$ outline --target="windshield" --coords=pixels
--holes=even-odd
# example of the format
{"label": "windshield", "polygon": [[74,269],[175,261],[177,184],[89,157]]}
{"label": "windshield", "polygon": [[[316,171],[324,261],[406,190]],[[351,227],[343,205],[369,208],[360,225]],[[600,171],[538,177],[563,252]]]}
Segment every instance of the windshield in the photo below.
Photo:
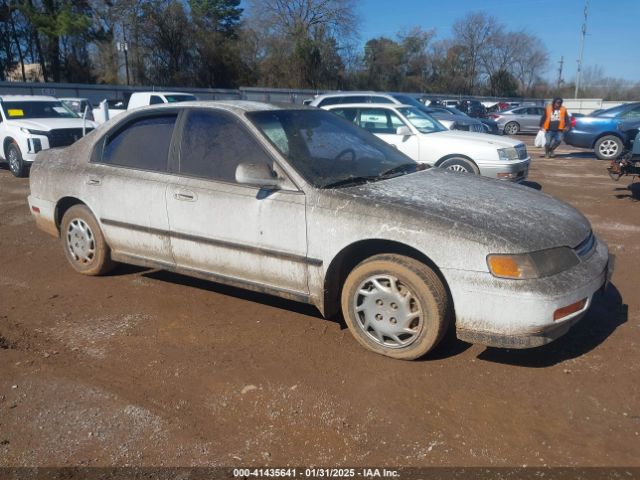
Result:
{"label": "windshield", "polygon": [[431,133],[448,130],[445,127],[432,117],[417,108],[411,107],[401,107],[397,109],[420,133]]}
{"label": "windshield", "polygon": [[165,95],[165,97],[167,101],[167,103],[173,103],[191,101],[196,101],[197,99],[198,98],[192,95],[177,95],[173,94],[171,95]]}
{"label": "windshield", "polygon": [[249,112],[247,116],[269,141],[309,183],[318,188],[361,183],[388,178],[387,174],[392,171],[396,176],[418,170],[418,164],[386,143],[364,130],[332,113],[321,110],[274,110],[270,111]]}
{"label": "windshield", "polygon": [[77,115],[60,101],[9,101],[1,103],[4,112],[7,119],[25,119],[48,118],[77,118]]}

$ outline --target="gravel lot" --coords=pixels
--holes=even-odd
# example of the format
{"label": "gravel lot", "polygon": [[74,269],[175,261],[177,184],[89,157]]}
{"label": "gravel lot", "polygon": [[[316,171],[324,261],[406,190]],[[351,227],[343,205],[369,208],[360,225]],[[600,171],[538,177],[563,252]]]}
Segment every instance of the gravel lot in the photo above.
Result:
{"label": "gravel lot", "polygon": [[[5,168],[0,169],[0,466],[160,465],[183,466],[311,465],[480,466],[640,466],[640,327],[640,182],[630,186],[630,177],[615,183],[608,178],[605,164],[591,154],[562,146],[556,159],[540,159],[540,149],[529,147],[534,158],[528,185],[563,199],[583,211],[617,257],[613,284],[605,295],[599,295],[587,316],[565,338],[531,351],[501,350],[463,343],[451,335],[427,358],[414,362],[393,361],[361,349],[342,324],[322,319],[314,308],[165,272],[123,266],[105,278],[86,278],[74,273],[67,265],[59,242],[36,229],[27,208],[28,179],[14,179]],[[533,136],[522,136],[531,145]]]}

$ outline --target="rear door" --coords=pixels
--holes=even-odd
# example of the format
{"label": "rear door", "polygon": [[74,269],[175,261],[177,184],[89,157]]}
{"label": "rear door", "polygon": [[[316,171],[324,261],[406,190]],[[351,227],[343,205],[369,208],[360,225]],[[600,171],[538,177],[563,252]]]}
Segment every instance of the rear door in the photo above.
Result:
{"label": "rear door", "polygon": [[166,112],[149,115],[139,115],[107,134],[93,152],[91,163],[86,167],[83,197],[101,223],[106,240],[115,254],[126,255],[173,265],[169,239],[169,228],[165,202],[165,193],[169,180],[168,163],[178,112]]}

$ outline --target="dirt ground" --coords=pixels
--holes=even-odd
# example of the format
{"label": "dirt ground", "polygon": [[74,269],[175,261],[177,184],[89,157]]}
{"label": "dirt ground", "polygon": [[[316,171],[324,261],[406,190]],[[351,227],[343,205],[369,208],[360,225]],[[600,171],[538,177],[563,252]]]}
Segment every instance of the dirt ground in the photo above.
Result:
{"label": "dirt ground", "polygon": [[[325,320],[311,307],[169,273],[122,266],[111,276],[86,279],[68,267],[59,242],[36,229],[27,208],[28,179],[14,179],[5,168],[0,169],[0,466],[91,466],[124,465],[157,466],[372,466],[640,466],[640,272],[640,181],[630,187],[630,177],[614,184],[607,176],[605,164],[591,154],[562,146],[557,159],[540,159],[540,149],[529,147],[533,158],[529,185],[563,199],[583,211],[617,258],[613,283],[606,294],[597,296],[589,313],[569,334],[552,344],[532,350],[502,350],[463,343],[451,335],[426,359],[413,362],[396,361],[364,351],[341,324]],[[530,146],[534,137],[522,136]]]}

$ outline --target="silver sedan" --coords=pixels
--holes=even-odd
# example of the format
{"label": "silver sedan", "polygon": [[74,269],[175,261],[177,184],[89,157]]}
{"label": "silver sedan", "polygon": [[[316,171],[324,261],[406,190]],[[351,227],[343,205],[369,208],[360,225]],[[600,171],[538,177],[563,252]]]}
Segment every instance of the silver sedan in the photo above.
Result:
{"label": "silver sedan", "polygon": [[104,275],[118,262],[165,269],[313,304],[327,317],[341,312],[356,340],[371,351],[401,359],[415,359],[432,349],[450,327],[464,340],[496,346],[522,348],[544,344],[565,333],[589,308],[595,292],[605,284],[609,262],[608,247],[592,233],[588,220],[573,207],[530,188],[440,169],[427,169],[359,127],[328,112],[316,108],[276,106],[249,102],[196,102],[143,108],[119,115],[67,149],[41,151],[31,171],[29,204],[37,225],[61,241],[63,252],[72,268],[83,275]]}
{"label": "silver sedan", "polygon": [[539,124],[544,111],[544,107],[532,106],[524,106],[498,112],[490,115],[498,124],[498,128],[508,135],[515,135],[521,132],[537,132],[540,128]]}

